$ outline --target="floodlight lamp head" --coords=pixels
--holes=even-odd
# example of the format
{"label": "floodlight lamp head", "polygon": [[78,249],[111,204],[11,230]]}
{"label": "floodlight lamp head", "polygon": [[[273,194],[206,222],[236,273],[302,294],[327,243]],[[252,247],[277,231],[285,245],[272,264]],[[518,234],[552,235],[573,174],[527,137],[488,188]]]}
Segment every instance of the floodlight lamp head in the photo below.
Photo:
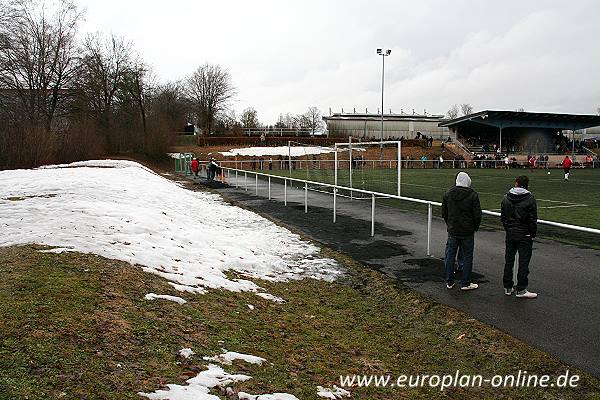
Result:
{"label": "floodlight lamp head", "polygon": [[380,48],[377,49],[377,54],[380,55],[382,54],[382,49]]}
{"label": "floodlight lamp head", "polygon": [[391,50],[389,49],[387,50],[386,51],[386,55],[390,55],[391,54]]}

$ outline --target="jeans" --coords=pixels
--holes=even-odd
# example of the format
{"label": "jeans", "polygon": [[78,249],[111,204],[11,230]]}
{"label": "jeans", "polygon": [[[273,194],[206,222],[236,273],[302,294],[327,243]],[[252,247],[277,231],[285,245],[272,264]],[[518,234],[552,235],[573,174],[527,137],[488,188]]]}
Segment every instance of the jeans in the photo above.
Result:
{"label": "jeans", "polygon": [[445,276],[446,282],[450,284],[454,283],[454,267],[457,254],[460,248],[462,251],[462,259],[463,269],[461,281],[461,286],[468,286],[471,282],[472,267],[473,263],[474,241],[474,235],[463,237],[453,236],[448,233],[448,237],[445,252]]}
{"label": "jeans", "polygon": [[527,288],[528,284],[529,265],[532,255],[533,240],[527,237],[522,239],[506,239],[505,256],[505,264],[503,280],[504,288],[510,289],[514,287],[513,276],[513,270],[516,252],[518,252],[519,258],[517,277],[517,283],[516,290],[521,291]]}

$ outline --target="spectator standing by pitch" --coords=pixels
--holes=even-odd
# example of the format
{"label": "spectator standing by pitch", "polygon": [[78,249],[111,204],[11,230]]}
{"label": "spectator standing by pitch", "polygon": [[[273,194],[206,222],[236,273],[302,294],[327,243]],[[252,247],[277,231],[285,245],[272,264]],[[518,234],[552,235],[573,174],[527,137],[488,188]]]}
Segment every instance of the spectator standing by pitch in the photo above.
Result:
{"label": "spectator standing by pitch", "polygon": [[191,169],[194,174],[194,178],[195,180],[198,176],[199,168],[199,162],[197,158],[195,156],[191,162]]}
{"label": "spectator standing by pitch", "polygon": [[536,164],[536,160],[535,156],[531,156],[529,159],[530,168],[530,172],[534,172],[534,171]]}
{"label": "spectator standing by pitch", "polygon": [[568,181],[569,179],[570,174],[570,170],[573,164],[571,158],[570,160],[568,154],[562,162],[562,164],[564,172],[564,177],[565,181]]}
{"label": "spectator standing by pitch", "polygon": [[214,158],[212,158],[207,166],[207,180],[209,183],[213,181],[214,180],[217,173],[220,168],[218,164],[216,162]]}
{"label": "spectator standing by pitch", "polygon": [[463,251],[459,261],[462,266],[461,289],[466,291],[479,288],[477,284],[471,282],[475,233],[479,228],[482,216],[481,208],[478,194],[471,187],[471,180],[468,174],[464,172],[459,172],[456,177],[455,185],[444,194],[442,205],[442,215],[447,225],[448,237],[445,252],[445,270],[446,288],[452,289],[455,283],[454,268],[457,252]]}
{"label": "spectator standing by pitch", "polygon": [[501,221],[506,232],[505,261],[503,280],[505,295],[510,296],[515,291],[513,279],[513,271],[516,253],[519,254],[516,291],[516,297],[529,299],[536,298],[537,294],[527,290],[528,285],[529,265],[532,256],[533,240],[537,231],[537,206],[535,198],[528,189],[529,178],[525,176],[518,176],[515,181],[515,185],[504,197],[501,204]]}

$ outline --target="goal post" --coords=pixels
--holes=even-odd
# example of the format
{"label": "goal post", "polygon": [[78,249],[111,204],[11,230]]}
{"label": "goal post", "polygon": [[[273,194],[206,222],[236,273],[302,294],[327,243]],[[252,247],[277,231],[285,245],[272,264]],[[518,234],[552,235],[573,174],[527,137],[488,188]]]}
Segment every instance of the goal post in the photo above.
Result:
{"label": "goal post", "polygon": [[[292,141],[288,141],[286,175],[295,178],[353,189],[359,189],[395,195],[401,195],[402,151],[402,145],[400,141],[357,142],[349,138],[349,142],[339,142],[329,146],[320,146]],[[350,190],[339,190],[340,195],[355,198],[365,197],[358,192]],[[324,185],[313,189],[331,192],[332,188]]]}
{"label": "goal post", "polygon": [[394,141],[353,142],[350,137],[348,142],[339,142],[335,144],[336,160],[347,161],[347,172],[345,171],[346,163],[335,162],[335,181],[339,181],[338,176],[346,177],[345,183],[340,183],[341,186],[372,191],[401,196],[402,160],[402,141]]}

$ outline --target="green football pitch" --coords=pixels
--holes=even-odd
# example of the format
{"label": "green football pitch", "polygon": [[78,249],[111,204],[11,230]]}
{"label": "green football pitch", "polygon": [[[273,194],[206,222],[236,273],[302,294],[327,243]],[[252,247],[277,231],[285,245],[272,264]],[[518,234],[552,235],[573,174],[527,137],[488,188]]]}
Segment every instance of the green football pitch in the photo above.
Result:
{"label": "green football pitch", "polygon": [[[491,211],[499,211],[501,201],[504,195],[514,184],[514,178],[519,175],[527,175],[530,179],[529,188],[538,201],[538,214],[540,219],[600,229],[600,169],[573,169],[568,183],[564,179],[563,171],[559,169],[544,170],[540,168],[531,173],[528,169],[467,169],[466,172],[471,176],[472,186],[479,194],[482,208]],[[408,168],[401,171],[401,190],[402,196],[440,202],[445,191],[454,184],[455,176],[461,169],[434,169]],[[379,192],[395,194],[397,186],[396,169],[369,169],[354,169],[352,187]],[[292,171],[292,177],[333,184],[334,174],[332,169],[306,169]],[[349,172],[341,169],[338,173],[338,185],[349,186]],[[261,172],[288,176],[289,172],[285,170],[261,171]],[[406,203],[403,208],[411,208]]]}

